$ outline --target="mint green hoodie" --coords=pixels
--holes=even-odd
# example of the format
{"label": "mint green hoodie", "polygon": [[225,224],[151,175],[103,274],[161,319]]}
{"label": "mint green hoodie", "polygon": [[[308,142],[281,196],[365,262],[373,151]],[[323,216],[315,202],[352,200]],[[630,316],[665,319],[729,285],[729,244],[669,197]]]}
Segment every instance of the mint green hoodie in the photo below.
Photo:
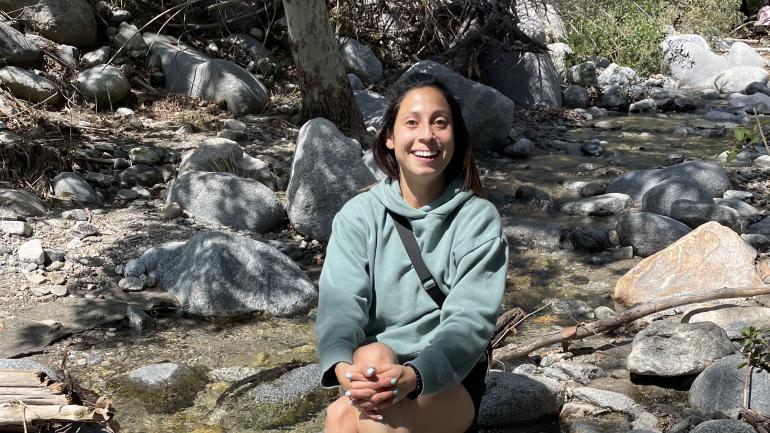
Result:
{"label": "mint green hoodie", "polygon": [[[434,393],[461,382],[482,357],[494,326],[505,285],[508,259],[508,251],[499,216],[493,204],[467,191],[460,191],[462,183],[458,178],[435,201],[419,209],[412,208],[402,198],[398,182],[382,181],[369,191],[360,194],[348,201],[335,217],[320,280],[320,291],[316,325],[323,386],[338,386],[333,367],[338,362],[352,362],[353,351],[361,345],[376,341],[386,344],[400,356],[417,356],[412,362],[421,373],[424,393]],[[422,288],[386,208],[409,219],[426,264],[447,297],[441,310]]]}

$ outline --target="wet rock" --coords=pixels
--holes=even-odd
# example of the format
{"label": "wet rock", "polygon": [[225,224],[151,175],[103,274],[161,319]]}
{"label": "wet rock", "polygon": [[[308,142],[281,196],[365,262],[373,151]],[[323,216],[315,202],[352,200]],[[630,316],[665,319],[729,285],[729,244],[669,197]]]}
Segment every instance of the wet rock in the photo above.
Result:
{"label": "wet rock", "polygon": [[102,64],[106,64],[110,58],[111,52],[111,48],[108,46],[104,46],[89,52],[85,54],[81,57],[81,61],[86,68],[89,68],[98,65]]}
{"label": "wet rock", "polygon": [[53,105],[57,104],[63,100],[56,84],[46,78],[21,68],[14,66],[8,66],[0,70],[0,83],[10,90],[13,95],[19,98],[36,103],[45,101],[47,103]]}
{"label": "wet rock", "polygon": [[495,88],[508,97],[519,107],[528,108],[562,108],[561,78],[550,56],[546,53],[527,52],[498,48],[490,48],[481,56],[480,61],[482,81]]}
{"label": "wet rock", "polygon": [[613,120],[601,120],[603,121],[594,122],[593,127],[604,130],[617,130],[621,129],[622,125],[621,121]]}
{"label": "wet rock", "polygon": [[113,46],[116,51],[120,49],[122,53],[134,58],[144,56],[147,52],[149,47],[145,42],[137,27],[131,24],[125,22],[121,22],[113,39]]}
{"label": "wet rock", "polygon": [[636,254],[645,257],[653,254],[665,248],[686,234],[690,232],[690,228],[679,222],[667,217],[647,212],[641,212],[624,215],[617,223],[617,230],[621,245],[626,246],[632,246]]}
{"label": "wet rock", "polygon": [[32,193],[26,190],[0,189],[0,208],[7,209],[21,216],[41,216],[45,214],[46,208],[44,204]]}
{"label": "wet rock", "polygon": [[750,84],[754,82],[767,82],[768,77],[768,73],[763,67],[753,66],[739,66],[728,69],[716,76],[714,83],[718,90],[722,93],[728,93],[741,92]]}
{"label": "wet rock", "polygon": [[631,84],[637,80],[637,74],[632,68],[624,67],[614,63],[612,63],[604,69],[598,77],[598,85],[604,89],[613,85],[622,85]]}
{"label": "wet rock", "polygon": [[[463,104],[461,106],[462,114],[468,129],[470,136],[474,137],[474,148],[478,150],[487,150],[502,149],[508,142],[508,133],[513,125],[514,102],[500,92],[493,88],[467,79],[448,68],[432,61],[426,60],[415,64],[398,79],[402,80],[409,75],[420,72],[432,74],[439,78]],[[495,110],[489,110],[488,107],[495,107]]]}
{"label": "wet rock", "polygon": [[60,197],[70,199],[80,203],[84,203],[99,204],[101,201],[91,186],[77,174],[70,172],[65,172],[57,175],[51,181],[53,188],[55,194]]}
{"label": "wet rock", "polygon": [[5,233],[5,234],[28,237],[32,235],[32,227],[25,222],[21,221],[0,221],[0,233]]}
{"label": "wet rock", "polygon": [[569,239],[572,245],[575,250],[581,250],[591,252],[598,252],[606,250],[612,246],[609,233],[607,230],[585,227],[577,227],[569,230]]}
{"label": "wet rock", "polygon": [[636,406],[636,402],[628,396],[616,392],[597,389],[589,387],[578,387],[571,390],[574,396],[593,405],[600,407],[607,408],[617,412],[627,412]]}
{"label": "wet rock", "polygon": [[716,325],[708,322],[698,323],[678,323],[661,320],[654,322],[635,336],[632,345],[632,349],[628,359],[628,370],[639,375],[666,377],[690,375],[699,373],[715,360],[734,353],[735,348],[723,329]]}
{"label": "wet rock", "polygon": [[504,150],[505,155],[515,158],[527,158],[531,157],[535,150],[535,144],[530,140],[526,138],[519,138],[514,144],[507,146]]}
{"label": "wet rock", "polygon": [[578,85],[582,87],[597,86],[598,84],[598,78],[596,72],[596,64],[591,61],[586,62],[575,65],[567,69],[565,79],[568,84]]}
{"label": "wet rock", "polygon": [[746,95],[738,93],[734,93],[729,95],[728,99],[730,108],[737,109],[742,109],[750,111],[754,111],[751,109],[763,105],[770,105],[770,96],[762,93],[757,93],[750,95]]}
{"label": "wet rock", "polygon": [[695,228],[710,221],[715,221],[733,230],[737,233],[741,234],[741,222],[739,213],[735,210],[725,206],[721,206],[711,203],[700,203],[689,200],[684,199],[674,201],[671,206],[670,213],[670,217],[686,224],[691,228]]}
{"label": "wet rock", "polygon": [[554,367],[560,370],[577,382],[581,384],[586,385],[593,380],[605,376],[604,370],[592,364],[575,362],[559,362],[553,365]]}
{"label": "wet rock", "polygon": [[128,305],[126,308],[126,317],[129,327],[134,330],[140,332],[144,332],[154,327],[155,323],[153,319],[148,315],[144,311],[142,308],[134,305]]}
{"label": "wet rock", "polygon": [[264,233],[283,221],[285,214],[280,202],[273,191],[256,180],[244,178],[228,173],[202,172],[188,172],[178,177],[170,186],[167,197],[167,203],[177,202],[181,208],[187,211],[197,219],[204,222]]}
{"label": "wet rock", "polygon": [[[685,294],[726,287],[752,287],[764,285],[755,267],[756,251],[745,243],[734,231],[715,222],[710,222],[699,227],[656,255],[644,259],[626,274],[617,281],[613,297],[616,302],[623,305],[631,305],[677,294]],[[622,242],[624,237],[618,230]]]}
{"label": "wet rock", "polygon": [[590,101],[589,95],[586,89],[577,85],[570,85],[563,91],[563,105],[567,108],[588,108]]}
{"label": "wet rock", "polygon": [[657,102],[653,99],[644,99],[637,102],[633,103],[629,105],[629,113],[647,113],[655,111],[658,107]]}
{"label": "wet rock", "polygon": [[478,417],[479,425],[483,428],[514,426],[558,415],[564,400],[564,392],[558,382],[551,379],[494,371],[490,371],[486,377],[487,389],[482,399]]}
{"label": "wet rock", "polygon": [[[196,235],[180,248],[176,249],[177,256],[164,258],[162,253],[151,267],[147,257],[141,256],[150,276],[154,270],[161,273],[162,287],[175,295],[182,305],[189,305],[189,314],[209,316],[232,316],[255,312],[263,312],[278,316],[292,316],[305,311],[317,301],[317,291],[302,270],[290,259],[270,245],[241,236],[213,230]],[[157,267],[159,263],[166,267]]]}
{"label": "wet rock", "polygon": [[199,144],[198,148],[183,157],[179,169],[179,176],[189,172],[199,171],[204,172],[230,172],[240,176],[257,180],[266,185],[272,185],[273,177],[269,165],[246,154],[238,144],[234,141],[223,138],[206,139]]}
{"label": "wet rock", "polygon": [[340,54],[343,65],[347,72],[353,73],[367,83],[375,83],[381,80],[383,75],[382,64],[371,49],[357,41],[350,38],[342,38],[340,42]]}
{"label": "wet rock", "polygon": [[0,59],[8,65],[28,66],[37,63],[40,59],[40,51],[37,46],[29,42],[22,33],[12,27],[4,22],[0,22]]}
{"label": "wet rock", "polygon": [[0,10],[11,13],[16,16],[31,28],[47,38],[57,42],[82,47],[90,46],[96,42],[97,36],[97,28],[95,14],[87,0],[73,0],[64,2],[53,0],[1,0],[0,5]]}
{"label": "wet rock", "polygon": [[731,184],[726,172],[719,163],[695,160],[674,165],[661,169],[643,170],[627,173],[617,178],[605,187],[607,192],[616,192],[628,194],[637,202],[641,201],[646,192],[668,179],[679,176],[694,182],[711,197],[720,196],[727,190],[731,188]]}
{"label": "wet rock", "polygon": [[204,376],[194,370],[184,363],[174,363],[168,362],[145,366],[127,373],[127,389],[123,392],[140,400],[147,407],[162,412],[168,413],[192,405],[196,395],[204,386]]}
{"label": "wet rock", "polygon": [[570,215],[595,216],[602,216],[619,214],[630,208],[633,204],[633,200],[628,195],[619,193],[611,193],[587,198],[564,204],[561,209],[563,213]]}
{"label": "wet rock", "polygon": [[690,433],[755,433],[755,429],[751,425],[744,421],[738,420],[727,420],[721,419],[719,420],[711,420],[702,422],[690,431]]}
{"label": "wet rock", "polygon": [[600,156],[605,153],[606,150],[599,140],[593,139],[582,144],[580,149],[583,154],[589,156]]}
{"label": "wet rock", "polygon": [[79,73],[77,77],[77,84],[79,89],[88,100],[95,100],[99,103],[113,104],[119,101],[129,94],[131,86],[129,82],[121,70],[113,66],[101,64],[90,68]]}
{"label": "wet rock", "polygon": [[258,415],[249,421],[251,426],[259,428],[266,428],[283,425],[289,425],[295,423],[296,419],[308,413],[322,408],[325,404],[325,399],[331,393],[320,386],[320,369],[318,364],[311,364],[292,370],[270,383],[261,384],[249,392],[249,396],[258,406],[264,415]]}
{"label": "wet rock", "polygon": [[[714,414],[735,419],[743,403],[744,383],[746,365],[739,369],[735,368],[746,359],[741,355],[737,354],[724,357],[707,367],[694,381],[689,392],[689,403],[702,415]],[[750,379],[751,409],[765,416],[770,416],[770,372],[763,369],[752,368]]]}
{"label": "wet rock", "polygon": [[360,189],[374,182],[375,178],[361,159],[362,152],[358,143],[346,137],[329,120],[318,118],[307,122],[299,131],[292,169],[292,173],[287,190],[288,214],[290,220],[298,232],[319,240],[328,240],[331,233],[331,224],[334,216],[350,198],[357,194]]}
{"label": "wet rock", "polygon": [[45,254],[42,247],[42,241],[39,239],[32,239],[20,245],[17,254],[20,263],[33,263],[39,265],[45,264]]}
{"label": "wet rock", "polygon": [[716,122],[729,122],[733,123],[740,124],[746,123],[748,117],[744,114],[735,114],[727,112],[720,110],[711,110],[704,115],[704,119],[709,121]]}
{"label": "wet rock", "polygon": [[363,90],[354,91],[354,95],[360,112],[364,120],[365,126],[369,127],[373,127],[378,130],[381,128],[383,120],[383,115],[387,105],[387,102],[384,96],[371,91]]}
{"label": "wet rock", "polygon": [[580,188],[579,191],[581,197],[590,197],[602,194],[606,191],[604,186],[598,183],[593,182],[589,182]]}
{"label": "wet rock", "polygon": [[511,246],[533,249],[539,251],[552,251],[559,250],[563,236],[563,232],[561,228],[542,221],[536,221],[517,218],[503,217],[504,232],[508,241]]}
{"label": "wet rock", "polygon": [[732,339],[740,339],[742,330],[745,327],[751,326],[757,329],[770,329],[770,308],[764,307],[740,306],[731,306],[719,305],[721,306],[710,308],[700,308],[686,313],[683,320],[689,323],[710,322],[715,324],[724,329],[728,337]]}
{"label": "wet rock", "polygon": [[646,212],[650,212],[665,216],[671,216],[671,207],[674,202],[680,200],[686,200],[691,203],[713,205],[712,196],[697,183],[688,178],[679,176],[675,176],[662,181],[643,194],[641,211]]}
{"label": "wet rock", "polygon": [[155,185],[164,183],[164,179],[160,170],[151,166],[143,164],[136,164],[123,171],[120,175],[120,184],[126,186],[138,185],[146,187],[151,187]]}

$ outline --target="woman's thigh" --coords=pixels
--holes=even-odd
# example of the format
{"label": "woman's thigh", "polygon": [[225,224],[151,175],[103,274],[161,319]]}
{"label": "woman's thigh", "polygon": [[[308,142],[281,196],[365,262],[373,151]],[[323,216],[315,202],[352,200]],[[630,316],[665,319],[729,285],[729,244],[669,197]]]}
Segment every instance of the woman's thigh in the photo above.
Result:
{"label": "woman's thigh", "polygon": [[472,425],[475,414],[475,409],[471,398],[464,386],[458,384],[436,394],[424,395],[418,398],[414,403],[409,406],[414,433],[431,433],[435,432],[454,433],[463,433]]}

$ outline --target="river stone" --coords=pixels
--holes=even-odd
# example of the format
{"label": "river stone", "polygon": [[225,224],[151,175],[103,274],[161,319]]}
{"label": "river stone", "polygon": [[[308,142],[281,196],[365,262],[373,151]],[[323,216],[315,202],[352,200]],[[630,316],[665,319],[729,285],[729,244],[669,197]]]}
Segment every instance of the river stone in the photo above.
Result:
{"label": "river stone", "polygon": [[383,71],[382,64],[370,48],[351,38],[344,37],[340,41],[340,55],[342,63],[347,72],[353,73],[366,83],[375,83],[381,80],[383,75]]}
{"label": "river stone", "polygon": [[179,169],[179,175],[194,171],[215,172],[233,171],[240,176],[257,180],[267,185],[271,184],[273,180],[270,168],[266,163],[250,156],[244,152],[237,142],[223,138],[210,138],[201,142],[195,150],[186,154],[182,159]]}
{"label": "river stone", "polygon": [[503,217],[502,221],[505,235],[510,245],[515,247],[519,247],[541,251],[555,251],[560,249],[563,237],[563,229],[550,223],[539,220],[531,220],[519,218]]}
{"label": "river stone", "polygon": [[317,118],[306,122],[299,131],[289,183],[286,193],[289,219],[297,231],[316,240],[326,241],[330,238],[332,220],[336,214],[348,200],[357,194],[360,189],[377,181],[361,159],[362,152],[358,143],[342,134],[332,122],[322,118]]}
{"label": "river stone", "polygon": [[123,171],[120,175],[120,184],[126,186],[138,185],[146,187],[152,187],[157,184],[163,184],[164,182],[163,176],[161,171],[155,167],[144,164],[136,164]]}
{"label": "river stone", "polygon": [[8,65],[26,66],[37,63],[40,59],[40,50],[36,45],[31,43],[25,38],[23,34],[6,23],[0,21],[0,60]]}
{"label": "river stone", "polygon": [[529,108],[562,108],[561,78],[548,54],[507,50],[500,48],[490,48],[481,58],[481,76],[483,81],[498,90],[513,101],[518,107]]}
{"label": "river stone", "polygon": [[[746,366],[739,369],[735,368],[746,360],[742,354],[735,354],[723,358],[709,366],[694,380],[689,392],[689,403],[702,415],[716,414],[725,417],[736,418],[743,403],[744,381],[746,374]],[[750,380],[751,386],[751,398],[750,405],[751,409],[765,416],[770,416],[770,372],[764,369],[752,368]]]}
{"label": "river stone", "polygon": [[260,233],[265,233],[281,222],[286,216],[278,198],[272,190],[254,179],[242,178],[230,173],[202,172],[188,172],[178,177],[170,186],[167,197],[167,203],[177,203],[198,220],[213,224],[219,224],[239,229],[250,230]]}
{"label": "river stone", "polygon": [[637,76],[636,71],[629,67],[624,67],[612,62],[609,66],[604,69],[598,77],[598,87],[605,88],[615,85],[622,85],[633,84],[633,82],[637,80]]}
{"label": "river stone", "polygon": [[629,105],[629,113],[648,113],[657,110],[658,106],[657,101],[651,98],[647,98],[636,102]]}
{"label": "river stone", "polygon": [[619,214],[630,208],[633,204],[631,197],[625,194],[617,193],[610,193],[591,197],[564,204],[561,209],[563,213],[570,215],[593,216],[602,216]]}
{"label": "river stone", "polygon": [[144,264],[146,275],[157,280],[161,278],[163,272],[172,265],[178,258],[186,243],[183,241],[175,241],[165,243],[147,250],[138,258]]}
{"label": "river stone", "polygon": [[110,65],[102,64],[90,68],[79,73],[77,77],[77,84],[79,89],[88,100],[95,100],[99,103],[113,104],[119,101],[129,94],[131,86],[128,80],[120,69]]}
{"label": "river stone", "polygon": [[28,237],[32,235],[32,227],[24,221],[0,221],[0,233]]}
{"label": "river stone", "polygon": [[719,163],[696,160],[689,161],[659,169],[643,170],[627,173],[617,178],[607,185],[606,192],[612,192],[625,193],[632,197],[636,203],[641,201],[646,192],[667,179],[679,176],[686,178],[694,182],[711,197],[720,196],[732,186],[725,170]]}
{"label": "river stone", "polygon": [[113,46],[116,51],[120,49],[122,54],[126,54],[130,57],[136,58],[145,55],[149,48],[142,37],[137,27],[131,24],[125,22],[121,22],[113,39]]}
{"label": "river stone", "polygon": [[627,89],[625,87],[618,85],[612,85],[603,90],[602,95],[599,101],[598,105],[603,108],[613,110],[625,110],[629,103],[629,97]]}
{"label": "river stone", "polygon": [[563,91],[563,105],[567,108],[587,108],[590,104],[590,98],[586,89],[578,85],[570,85]]}
{"label": "river stone", "polygon": [[63,100],[56,84],[46,78],[21,68],[14,66],[8,66],[0,70],[0,83],[10,90],[13,95],[19,98],[36,103],[45,101],[50,104],[55,105]]}
{"label": "river stone", "polygon": [[387,101],[385,97],[372,91],[364,90],[356,90],[354,94],[358,108],[363,118],[364,122],[367,127],[374,127],[378,132],[382,125],[383,119],[382,117],[387,105]]}
{"label": "river stone", "polygon": [[639,375],[665,377],[689,375],[700,373],[703,369],[715,360],[734,353],[735,349],[724,330],[717,325],[709,322],[697,323],[678,323],[661,320],[654,322],[636,335],[632,343],[632,348],[627,361],[628,370]]}
{"label": "river stone", "polygon": [[589,363],[585,363],[568,361],[554,363],[556,364],[552,365],[566,374],[580,384],[586,385],[593,380],[605,376],[605,372],[601,368]]}
{"label": "river stone", "polygon": [[40,363],[27,359],[22,358],[20,359],[14,359],[0,358],[0,370],[4,369],[15,370],[25,370],[45,373],[50,378],[57,380],[59,376],[56,371],[49,367]]}
{"label": "river stone", "polygon": [[348,72],[347,77],[350,83],[352,90],[356,91],[359,90],[363,90],[366,88],[360,78],[356,75]]}
{"label": "river stone", "polygon": [[45,254],[42,245],[42,241],[39,239],[32,239],[25,242],[19,246],[17,254],[18,258],[21,263],[33,263],[39,265],[45,264]]}
{"label": "river stone", "polygon": [[568,316],[574,319],[581,320],[594,318],[593,314],[593,310],[586,302],[581,300],[561,299],[554,299],[549,301],[553,314],[557,315]]}
{"label": "river stone", "polygon": [[580,85],[581,87],[598,86],[598,81],[596,73],[596,65],[592,60],[572,66],[567,70],[565,79],[568,84]]}
{"label": "river stone", "polygon": [[157,151],[153,148],[148,146],[138,146],[130,149],[128,153],[129,158],[133,164],[142,164],[153,165],[157,164],[161,162],[161,158]]}
{"label": "river stone", "polygon": [[235,114],[258,114],[263,111],[269,100],[269,95],[266,88],[254,75],[232,62],[221,59],[211,59],[170,37],[144,32],[144,40],[150,47],[148,64],[161,67],[164,75],[165,87],[170,92],[203,99],[217,103],[225,102],[229,111]]}
{"label": "river stone", "polygon": [[746,113],[739,114],[735,114],[721,110],[711,110],[704,114],[704,119],[709,121],[716,122],[729,122],[739,124],[745,123],[747,118]]}
{"label": "river stone", "polygon": [[766,307],[752,306],[731,306],[722,305],[712,308],[704,308],[693,310],[685,314],[683,320],[688,320],[689,323],[707,322],[711,322],[721,327],[726,332],[728,337],[732,339],[740,339],[742,330],[745,327],[751,326],[757,329],[765,331],[770,331],[770,308]]}
{"label": "river stone", "polygon": [[177,258],[162,271],[161,281],[164,288],[177,297],[181,305],[186,305],[190,314],[208,316],[233,316],[255,312],[262,312],[277,316],[292,316],[308,310],[317,301],[317,291],[302,270],[289,258],[268,244],[245,237],[218,231],[208,231],[194,236],[179,250]]}
{"label": "river stone", "polygon": [[[496,89],[465,78],[445,66],[426,59],[415,64],[402,75],[399,80],[418,72],[427,73],[435,76],[450,89],[452,93],[460,102],[462,114],[470,135],[474,140],[474,150],[498,150],[503,148],[509,143],[508,133],[513,125],[515,103]],[[495,107],[494,111],[488,108]]]}
{"label": "river stone", "polygon": [[45,214],[46,208],[44,204],[39,200],[35,194],[26,190],[0,189],[0,208],[4,208],[22,216],[41,216]]}
{"label": "river stone", "polygon": [[726,206],[720,206],[713,203],[700,203],[689,200],[683,199],[674,201],[671,206],[670,217],[676,220],[684,223],[690,227],[695,228],[710,221],[715,221],[731,229],[737,233],[741,234],[741,219],[738,211]]}
{"label": "river stone", "polygon": [[8,12],[22,20],[29,27],[47,38],[56,42],[81,47],[92,46],[97,40],[97,27],[95,15],[91,6],[87,0],[0,0],[0,10]]}
{"label": "river stone", "polygon": [[572,248],[576,250],[583,250],[591,252],[598,252],[603,251],[613,246],[610,236],[609,231],[605,229],[589,227],[575,227],[569,230],[569,239],[572,245]]}
{"label": "river stone", "polygon": [[100,200],[91,186],[77,174],[70,172],[63,172],[54,177],[51,181],[55,195],[62,198],[71,199],[80,203],[100,204]]}
{"label": "river stone", "polygon": [[126,377],[126,394],[136,397],[145,407],[153,409],[157,412],[168,413],[192,405],[198,391],[202,390],[205,385],[205,377],[184,363],[167,362],[144,366],[128,373]]}
{"label": "river stone", "polygon": [[614,411],[621,412],[625,412],[630,410],[636,406],[636,402],[626,395],[612,391],[602,390],[589,387],[578,387],[571,390],[574,396],[582,400],[599,407],[608,408]]}
{"label": "river stone", "polygon": [[101,64],[105,64],[109,60],[111,52],[111,48],[108,46],[103,46],[85,54],[81,57],[81,61],[85,67],[89,68]]}
{"label": "river stone", "polygon": [[756,222],[761,220],[764,218],[764,214],[757,208],[742,200],[730,198],[732,199],[715,199],[715,203],[720,206],[732,208],[738,212],[740,218],[747,220],[750,222]]}
{"label": "river stone", "polygon": [[527,158],[531,157],[535,150],[535,146],[534,142],[526,138],[519,138],[515,143],[505,147],[504,152],[505,155],[515,158]]}
{"label": "river stone", "polygon": [[748,85],[754,82],[767,82],[768,78],[768,73],[763,67],[751,66],[738,66],[728,69],[716,76],[714,84],[721,93],[726,93],[743,92]]}
{"label": "river stone", "polygon": [[[757,254],[755,250],[744,242],[734,231],[715,222],[709,222],[697,228],[664,250],[643,260],[617,281],[613,297],[615,302],[626,306],[650,301],[672,295],[698,293],[702,291],[727,287],[758,287],[764,284],[754,265]],[[618,234],[623,238],[620,229]]]}
{"label": "river stone", "polygon": [[641,211],[646,212],[650,212],[665,216],[671,216],[671,207],[673,203],[678,200],[688,200],[692,202],[713,205],[713,200],[711,195],[700,187],[700,185],[688,178],[677,176],[665,180],[648,190],[642,197],[642,202]]}
{"label": "river stone", "polygon": [[667,36],[660,46],[664,54],[664,61],[670,71],[671,77],[679,81],[683,87],[706,88],[714,88],[714,78],[722,72],[733,66],[730,60],[711,51],[707,41],[703,37],[693,34]]}
{"label": "river stone", "polygon": [[720,419],[718,420],[709,420],[701,423],[691,430],[690,433],[755,433],[756,431],[751,425],[744,421],[729,419],[731,420]]}
{"label": "river stone", "polygon": [[483,395],[478,415],[478,422],[480,427],[488,429],[497,427],[516,426],[521,424],[551,417],[557,416],[564,401],[564,392],[561,386],[557,381],[547,378],[495,371],[490,371],[486,378],[487,392]]}
{"label": "river stone", "polygon": [[665,248],[686,234],[690,232],[690,228],[682,223],[667,217],[647,212],[625,214],[618,222],[616,228],[621,246],[632,246],[635,254],[645,257],[653,254]]}

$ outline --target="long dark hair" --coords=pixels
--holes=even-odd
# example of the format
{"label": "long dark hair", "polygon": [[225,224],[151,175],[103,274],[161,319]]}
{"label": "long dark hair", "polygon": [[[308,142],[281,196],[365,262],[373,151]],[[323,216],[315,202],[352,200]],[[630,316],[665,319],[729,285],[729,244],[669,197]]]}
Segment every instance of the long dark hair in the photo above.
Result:
{"label": "long dark hair", "polygon": [[452,118],[454,149],[454,155],[445,170],[445,180],[449,182],[458,177],[463,179],[462,191],[472,190],[477,196],[484,197],[485,195],[479,176],[468,131],[462,115],[459,103],[446,86],[433,75],[422,73],[415,73],[402,80],[398,81],[388,92],[388,98],[389,102],[383,116],[383,123],[376,140],[373,151],[375,161],[381,170],[392,180],[399,180],[399,167],[393,150],[387,148],[386,142],[394,127],[396,118],[402,102],[408,92],[418,88],[431,87],[440,91],[449,104]]}

